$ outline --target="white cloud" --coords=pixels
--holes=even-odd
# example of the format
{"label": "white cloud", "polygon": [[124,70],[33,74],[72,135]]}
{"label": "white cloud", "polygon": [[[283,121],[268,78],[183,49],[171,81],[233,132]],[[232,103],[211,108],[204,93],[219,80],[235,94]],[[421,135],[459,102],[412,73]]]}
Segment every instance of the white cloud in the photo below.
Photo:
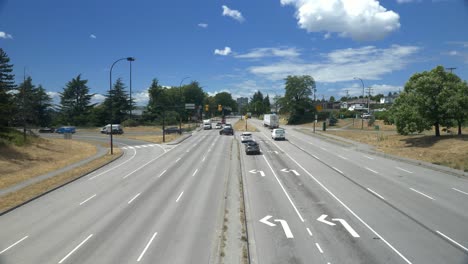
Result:
{"label": "white cloud", "polygon": [[149,101],[149,97],[148,90],[144,90],[138,92],[132,93],[132,98],[134,101],[136,105],[141,106],[145,106],[147,105]]}
{"label": "white cloud", "polygon": [[241,13],[237,10],[231,9],[225,5],[223,5],[222,8],[223,8],[223,12],[222,15],[224,16],[228,16],[240,22],[243,22],[245,20]]}
{"label": "white cloud", "polygon": [[248,53],[234,56],[237,58],[252,59],[257,59],[267,57],[282,57],[286,58],[291,57],[297,57],[300,55],[299,51],[295,48],[257,48],[252,50]]}
{"label": "white cloud", "polygon": [[452,56],[457,56],[459,53],[456,51],[453,50],[448,53],[448,54]]}
{"label": "white cloud", "polygon": [[329,32],[327,32],[324,36],[323,38],[326,40],[331,38],[331,33]]}
{"label": "white cloud", "polygon": [[96,35],[92,34],[89,36],[89,37],[93,39],[96,39],[97,38]]}
{"label": "white cloud", "polygon": [[408,3],[417,2],[421,2],[421,0],[397,0],[397,3],[401,4]]}
{"label": "white cloud", "polygon": [[2,31],[0,31],[0,39],[13,39],[12,35]]}
{"label": "white cloud", "polygon": [[91,99],[91,103],[94,104],[99,104],[103,102],[104,102],[104,101],[106,97],[104,95],[100,94],[94,94]]}
{"label": "white cloud", "polygon": [[322,54],[323,61],[315,63],[282,62],[261,66],[254,66],[249,68],[250,72],[256,75],[263,76],[268,79],[273,80],[281,80],[285,78],[289,75],[312,75],[316,81],[328,83],[346,81],[352,80],[356,76],[370,80],[377,80],[381,79],[383,75],[402,69],[410,62],[409,57],[418,52],[421,48],[414,46],[405,46],[394,45],[385,49],[370,46],[354,49],[346,49],[336,50],[326,54]]}
{"label": "white cloud", "polygon": [[232,52],[230,47],[225,47],[223,50],[215,49],[214,54],[217,55],[226,56],[230,54]]}
{"label": "white cloud", "polygon": [[388,11],[375,0],[280,0],[282,5],[294,5],[297,10],[295,15],[298,20],[298,25],[309,32],[336,32],[342,37],[349,37],[355,40],[364,41],[378,40],[383,38],[390,33],[400,29],[399,15],[392,11]]}
{"label": "white cloud", "polygon": [[207,28],[208,26],[208,24],[204,23],[199,23],[198,26],[203,28]]}

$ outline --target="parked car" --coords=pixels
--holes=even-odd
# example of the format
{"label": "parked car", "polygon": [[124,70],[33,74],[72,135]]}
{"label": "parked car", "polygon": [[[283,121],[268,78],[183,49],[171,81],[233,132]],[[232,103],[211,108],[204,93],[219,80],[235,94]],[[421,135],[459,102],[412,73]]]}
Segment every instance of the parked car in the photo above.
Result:
{"label": "parked car", "polygon": [[234,129],[233,131],[232,127],[225,127],[219,131],[219,134],[222,135],[234,135]]}
{"label": "parked car", "polygon": [[[123,134],[124,132],[121,125],[119,124],[112,124],[112,134]],[[101,129],[101,133],[106,134],[110,134],[111,130],[111,124],[108,124]]]}
{"label": "parked car", "polygon": [[181,130],[177,127],[170,127],[168,128],[167,128],[164,130],[165,134],[169,134],[176,133],[181,134]]}
{"label": "parked car", "polygon": [[63,126],[55,130],[55,132],[61,134],[68,133],[72,133],[72,134],[76,132],[76,128],[72,126]]}
{"label": "parked car", "polygon": [[247,155],[254,153],[255,154],[260,154],[260,149],[259,144],[255,141],[252,140],[245,143],[245,151]]}
{"label": "parked car", "polygon": [[243,132],[240,136],[242,144],[243,143],[244,143],[248,141],[251,141],[253,138],[251,133],[249,132]]}
{"label": "parked car", "polygon": [[55,129],[54,128],[44,127],[43,128],[39,128],[38,132],[41,133],[54,133],[55,131]]}
{"label": "parked car", "polygon": [[280,128],[278,129],[273,129],[272,133],[271,135],[272,139],[277,140],[285,140],[285,130]]}
{"label": "parked car", "polygon": [[221,129],[222,127],[222,123],[218,122],[215,126],[215,129]]}

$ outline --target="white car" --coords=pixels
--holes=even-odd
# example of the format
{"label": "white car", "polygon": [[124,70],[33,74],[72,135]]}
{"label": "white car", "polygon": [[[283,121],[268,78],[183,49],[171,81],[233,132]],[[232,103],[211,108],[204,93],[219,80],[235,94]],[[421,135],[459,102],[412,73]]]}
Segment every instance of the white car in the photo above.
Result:
{"label": "white car", "polygon": [[218,123],[215,125],[215,129],[221,129],[222,127],[222,123]]}
{"label": "white car", "polygon": [[242,144],[243,143],[248,142],[248,141],[252,141],[253,139],[252,134],[249,132],[243,132],[240,136]]}
{"label": "white car", "polygon": [[285,140],[285,130],[280,128],[278,129],[273,129],[272,134],[272,139],[277,140],[282,139],[280,140]]}

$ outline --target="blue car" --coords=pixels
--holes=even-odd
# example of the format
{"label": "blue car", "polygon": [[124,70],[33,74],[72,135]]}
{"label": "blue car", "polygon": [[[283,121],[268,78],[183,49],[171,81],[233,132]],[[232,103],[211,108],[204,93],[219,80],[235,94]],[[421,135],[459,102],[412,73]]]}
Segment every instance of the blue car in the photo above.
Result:
{"label": "blue car", "polygon": [[54,132],[61,134],[68,133],[75,133],[76,131],[75,127],[71,126],[64,126],[59,128]]}

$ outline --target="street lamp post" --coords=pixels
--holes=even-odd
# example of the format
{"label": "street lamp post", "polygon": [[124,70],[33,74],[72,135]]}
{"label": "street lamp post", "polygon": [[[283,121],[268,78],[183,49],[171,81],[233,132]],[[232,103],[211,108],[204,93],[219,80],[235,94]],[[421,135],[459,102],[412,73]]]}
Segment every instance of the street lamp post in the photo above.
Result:
{"label": "street lamp post", "polygon": [[132,62],[136,60],[135,59],[134,57],[128,57],[127,60],[129,61],[130,65],[130,87],[129,85],[130,93],[130,119],[132,119],[132,110],[133,106],[132,95]]}
{"label": "street lamp post", "polygon": [[[363,100],[364,98],[364,94],[365,90],[364,92],[365,88],[364,83],[362,79],[357,77],[354,77],[355,80],[359,79],[361,81],[363,92]],[[361,115],[361,130],[363,130],[363,118]]]}
{"label": "street lamp post", "polygon": [[115,64],[120,61],[124,60],[131,61],[129,62],[136,60],[132,57],[125,57],[127,58],[122,58],[117,60],[111,65],[109,77],[110,82],[109,90],[110,108],[111,115],[110,122],[110,139],[111,155],[113,155],[113,129],[112,125],[113,123],[113,118],[112,99],[112,92],[111,94],[112,88],[112,71]]}
{"label": "street lamp post", "polygon": [[[190,78],[189,76],[185,77],[181,80],[181,81],[179,85],[179,92],[181,100],[181,102],[182,106],[180,107],[183,107],[181,111],[181,113],[184,111],[184,100],[182,100],[181,86],[184,80]],[[179,122],[180,120],[179,125],[179,133],[182,134],[182,130],[181,126],[182,120],[182,113],[181,115],[180,113]]]}

